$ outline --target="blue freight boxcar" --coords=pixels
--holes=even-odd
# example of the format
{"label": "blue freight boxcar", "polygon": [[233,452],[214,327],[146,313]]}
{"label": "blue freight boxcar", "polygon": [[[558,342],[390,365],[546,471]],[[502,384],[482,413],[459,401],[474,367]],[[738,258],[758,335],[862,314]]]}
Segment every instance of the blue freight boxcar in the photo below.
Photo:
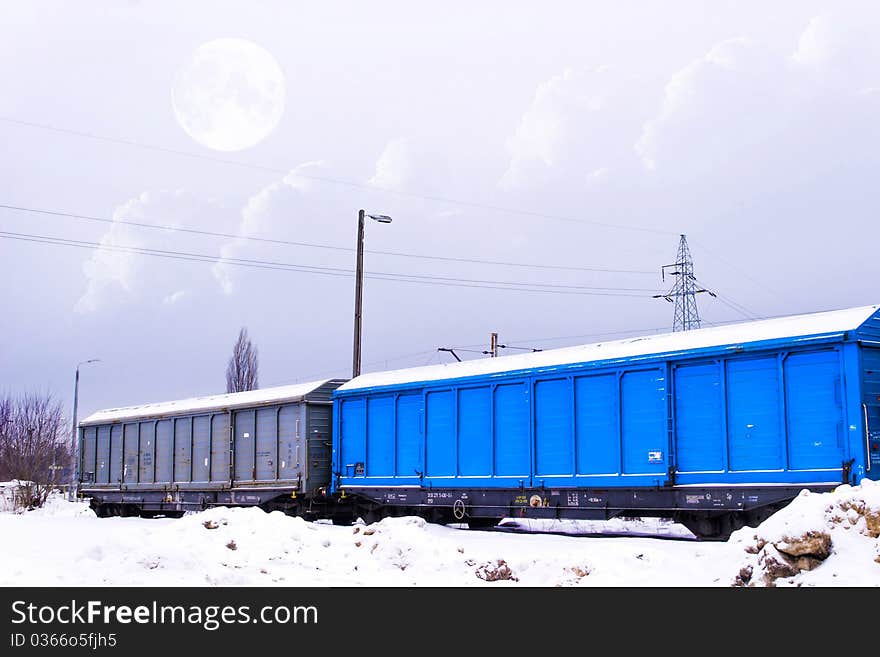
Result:
{"label": "blue freight boxcar", "polygon": [[334,391],[333,488],[353,500],[356,513],[370,517],[389,512],[419,513],[440,521],[459,520],[482,526],[507,516],[606,518],[622,515],[670,515],[702,535],[726,535],[738,525],[759,521],[791,500],[803,487],[821,490],[880,474],[880,305],[636,338],[522,355],[362,375]]}

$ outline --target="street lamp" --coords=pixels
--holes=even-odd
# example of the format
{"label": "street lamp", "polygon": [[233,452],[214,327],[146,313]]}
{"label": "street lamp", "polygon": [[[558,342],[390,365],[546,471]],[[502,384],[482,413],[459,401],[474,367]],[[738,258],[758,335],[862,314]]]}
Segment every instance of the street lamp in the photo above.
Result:
{"label": "street lamp", "polygon": [[380,223],[391,223],[392,218],[386,215],[374,214],[365,215],[365,210],[360,209],[358,219],[357,252],[354,327],[353,364],[352,378],[359,376],[361,369],[361,329],[363,274],[363,252],[365,217],[367,216]]}
{"label": "street lamp", "polygon": [[73,411],[72,424],[71,447],[71,463],[69,483],[68,498],[72,502],[75,498],[75,492],[78,461],[79,461],[76,448],[77,430],[77,413],[78,397],[79,369],[81,365],[98,362],[100,362],[100,359],[89,359],[89,360],[78,363],[76,369]]}

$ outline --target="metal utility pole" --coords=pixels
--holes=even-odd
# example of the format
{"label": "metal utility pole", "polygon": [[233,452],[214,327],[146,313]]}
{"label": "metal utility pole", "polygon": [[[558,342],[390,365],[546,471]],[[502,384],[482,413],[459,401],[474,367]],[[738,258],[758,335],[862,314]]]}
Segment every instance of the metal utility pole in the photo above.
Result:
{"label": "metal utility pole", "polygon": [[362,208],[358,214],[357,249],[356,272],[355,305],[354,315],[353,358],[352,378],[359,376],[361,369],[361,328],[363,281],[363,253],[365,218],[367,216],[380,223],[391,223],[392,219],[386,215],[366,215]]}
{"label": "metal utility pole", "polygon": [[353,361],[352,378],[356,377],[360,374],[361,364],[361,326],[362,304],[363,270],[363,251],[364,231],[365,211],[361,209],[358,216],[357,243],[356,270],[355,307],[354,314]]}
{"label": "metal utility pole", "polygon": [[669,275],[677,277],[671,290],[665,294],[654,295],[654,298],[662,298],[675,305],[673,328],[673,332],[700,328],[700,318],[696,300],[696,294],[706,293],[715,298],[715,293],[698,286],[694,273],[694,266],[685,235],[681,234],[675,263],[662,266],[661,271],[663,281],[669,268]]}
{"label": "metal utility pole", "polygon": [[79,369],[81,365],[100,361],[100,359],[91,359],[77,364],[75,378],[75,384],[72,423],[71,448],[71,455],[68,499],[72,502],[75,498],[75,492],[77,477],[78,462],[79,462],[77,451],[77,421],[78,399]]}

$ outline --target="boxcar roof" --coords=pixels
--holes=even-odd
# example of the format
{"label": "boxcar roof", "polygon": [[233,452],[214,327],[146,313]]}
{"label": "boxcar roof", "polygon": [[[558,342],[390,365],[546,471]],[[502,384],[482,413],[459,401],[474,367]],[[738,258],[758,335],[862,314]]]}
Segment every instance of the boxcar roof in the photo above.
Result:
{"label": "boxcar roof", "polygon": [[98,411],[79,422],[79,426],[102,424],[135,419],[172,415],[191,414],[279,402],[294,402],[299,401],[322,386],[330,382],[340,380],[327,379],[318,381],[233,393],[222,394],[179,400],[146,404]]}
{"label": "boxcar roof", "polygon": [[626,359],[707,349],[734,349],[747,343],[751,344],[774,340],[800,340],[843,333],[857,329],[878,313],[879,305],[782,317],[672,333],[666,333],[543,351],[539,352],[364,374],[339,387],[338,392],[377,387],[444,380],[589,362]]}

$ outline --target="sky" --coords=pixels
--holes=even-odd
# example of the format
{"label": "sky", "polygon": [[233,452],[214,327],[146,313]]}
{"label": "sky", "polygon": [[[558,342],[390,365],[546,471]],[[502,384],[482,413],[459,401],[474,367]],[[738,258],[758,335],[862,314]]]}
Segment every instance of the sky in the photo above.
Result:
{"label": "sky", "polygon": [[[672,286],[659,270],[675,260],[680,233],[688,235],[698,281],[719,296],[698,296],[704,325],[878,303],[880,215],[875,182],[880,150],[880,8],[869,2],[517,2],[445,3],[441,8],[403,2],[125,2],[94,1],[84,6],[39,0],[3,3],[0,16],[0,272],[0,391],[48,390],[69,407],[77,362],[102,359],[81,369],[80,416],[104,408],[223,392],[225,367],[239,329],[245,326],[259,351],[261,387],[351,374],[357,210],[390,215],[391,224],[366,223],[362,369],[367,372],[450,361],[437,347],[487,350],[491,331],[511,346],[545,349],[671,330],[674,307],[655,296]],[[207,57],[199,47],[219,39],[250,42]],[[224,106],[209,92],[225,84]]]}

